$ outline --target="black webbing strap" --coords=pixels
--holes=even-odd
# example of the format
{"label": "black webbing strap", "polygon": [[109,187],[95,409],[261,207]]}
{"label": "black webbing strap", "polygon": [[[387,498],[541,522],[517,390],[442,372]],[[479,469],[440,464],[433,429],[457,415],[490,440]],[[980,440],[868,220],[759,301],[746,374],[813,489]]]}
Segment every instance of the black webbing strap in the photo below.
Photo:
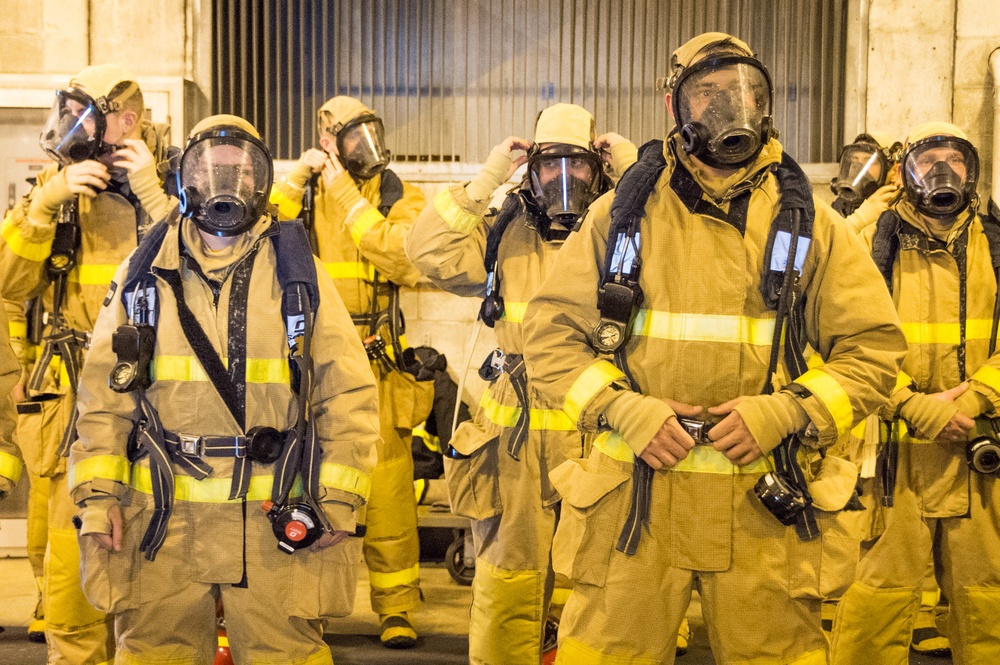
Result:
{"label": "black webbing strap", "polygon": [[139,391],[138,400],[142,415],[137,427],[136,440],[141,449],[148,455],[154,505],[154,510],[140,544],[140,551],[144,552],[145,558],[150,561],[154,560],[166,537],[167,525],[173,507],[175,491],[175,478],[170,456],[167,451],[163,435],[163,428],[157,413],[146,397],[144,391]]}
{"label": "black webbing strap", "polygon": [[[229,382],[234,388],[236,403],[240,410],[240,417],[237,422],[241,430],[246,431],[246,363],[247,309],[251,278],[256,252],[252,251],[250,255],[236,265],[232,274],[229,307],[228,330],[228,366],[227,371]],[[253,463],[249,457],[235,457],[230,496],[230,500],[245,497],[248,492]]]}
{"label": "black webbing strap", "polygon": [[520,452],[527,438],[530,426],[530,405],[528,395],[526,364],[521,354],[507,354],[504,358],[504,371],[508,376],[512,388],[520,406],[520,414],[512,430],[507,446],[508,455],[518,461]]}
{"label": "black webbing strap", "polygon": [[500,292],[500,278],[498,268],[499,248],[504,235],[511,222],[523,214],[526,210],[524,199],[519,187],[515,188],[508,193],[487,235],[484,259],[484,267],[487,275],[486,288],[486,294],[480,306],[479,317],[485,325],[492,328],[495,324],[504,314],[504,302]]}
{"label": "black webbing strap", "polygon": [[894,503],[894,493],[896,482],[898,458],[898,435],[897,428],[898,420],[885,422],[887,429],[887,441],[878,454],[876,464],[876,474],[880,480],[881,500],[881,506],[892,507]]}

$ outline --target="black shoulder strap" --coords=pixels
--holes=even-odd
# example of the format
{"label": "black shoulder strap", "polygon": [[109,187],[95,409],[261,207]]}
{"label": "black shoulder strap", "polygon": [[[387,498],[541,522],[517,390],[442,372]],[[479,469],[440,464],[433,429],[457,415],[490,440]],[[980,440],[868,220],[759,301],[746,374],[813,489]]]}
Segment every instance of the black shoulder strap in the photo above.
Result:
{"label": "black shoulder strap", "polygon": [[890,293],[892,292],[893,278],[893,264],[898,253],[900,244],[899,237],[899,232],[901,225],[901,219],[895,211],[890,209],[882,213],[877,220],[872,242],[872,258],[881,274]]}
{"label": "black shoulder strap", "polygon": [[385,217],[387,217],[391,208],[403,197],[403,184],[399,177],[390,169],[387,169],[381,173],[380,192],[380,202],[378,208],[379,212]]}
{"label": "black shoulder strap", "polygon": [[990,199],[988,203],[986,215],[980,215],[980,220],[988,243],[991,256],[991,261],[995,270],[1000,269],[1000,207],[994,200]]}
{"label": "black shoulder strap", "polygon": [[[767,307],[774,310],[778,309],[781,288],[785,275],[786,265],[792,265],[799,274],[812,237],[815,212],[811,184],[801,168],[787,153],[783,153],[781,162],[775,168],[780,197],[778,214],[770,225],[760,285],[761,294]],[[788,262],[789,244],[795,224],[793,219],[797,216],[797,237],[796,255],[793,262]],[[796,216],[792,211],[799,211]]]}
{"label": "black shoulder strap", "polygon": [[639,159],[624,173],[617,185],[611,208],[611,221],[604,265],[598,291],[598,302],[601,318],[591,337],[596,349],[603,352],[616,352],[627,338],[629,324],[642,297],[639,285],[641,266],[641,252],[640,225],[645,213],[645,206],[666,164],[661,140],[653,140],[639,148]]}
{"label": "black shoulder strap", "polygon": [[518,187],[509,192],[488,233],[484,258],[484,265],[487,275],[486,294],[480,308],[479,316],[487,326],[492,328],[499,319],[503,316],[505,307],[500,291],[500,281],[497,270],[499,247],[505,232],[511,222],[525,212],[526,208],[525,200]]}

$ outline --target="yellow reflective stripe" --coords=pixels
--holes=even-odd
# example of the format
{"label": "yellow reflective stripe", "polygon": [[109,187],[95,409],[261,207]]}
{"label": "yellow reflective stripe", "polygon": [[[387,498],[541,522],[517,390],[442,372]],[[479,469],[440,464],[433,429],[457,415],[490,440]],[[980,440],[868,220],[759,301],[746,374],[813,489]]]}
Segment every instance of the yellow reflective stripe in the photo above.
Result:
{"label": "yellow reflective stripe", "polygon": [[247,358],[246,363],[246,382],[257,384],[290,384],[290,369],[287,359]]}
{"label": "yellow reflective stripe", "polygon": [[832,376],[821,370],[811,369],[800,376],[795,382],[809,389],[826,407],[829,412],[840,435],[848,433],[852,428],[854,423],[853,410],[850,399],[844,389]]}
{"label": "yellow reflective stripe", "polygon": [[275,185],[272,188],[269,201],[277,207],[279,213],[283,218],[290,219],[296,219],[301,211],[302,207],[301,201],[297,202],[286,195]]}
{"label": "yellow reflective stripe", "polygon": [[8,325],[9,337],[17,339],[18,338],[22,339],[27,337],[27,323],[24,321],[8,321]]}
{"label": "yellow reflective stripe", "polygon": [[357,220],[351,225],[350,230],[351,236],[355,244],[360,247],[361,241],[364,235],[377,223],[386,218],[374,207],[370,207],[360,214]]}
{"label": "yellow reflective stripe", "polygon": [[[735,465],[722,453],[707,445],[697,445],[689,452],[687,457],[679,462],[671,471],[723,475],[762,474],[773,469],[769,456],[764,456],[746,466]],[[603,431],[595,438],[593,446],[602,453],[613,459],[624,462],[633,462],[636,457],[620,434],[614,431]]]}
{"label": "yellow reflective stripe", "polygon": [[911,434],[906,423],[902,419],[895,422],[897,441],[910,444],[934,444],[938,443],[936,440],[930,439],[919,438]]}
{"label": "yellow reflective stripe", "polygon": [[0,451],[0,476],[7,478],[16,484],[20,478],[22,473],[23,465],[20,459],[15,455]]}
{"label": "yellow reflective stripe", "polygon": [[502,404],[493,398],[488,390],[484,392],[479,405],[482,412],[485,417],[492,422],[502,427],[512,427],[516,424],[521,412],[521,408],[517,406],[510,406]]}
{"label": "yellow reflective stripe", "polygon": [[218,647],[225,648],[229,648],[230,644],[227,635],[218,635]]}
{"label": "yellow reflective stripe", "polygon": [[504,313],[501,319],[514,323],[523,323],[525,313],[527,306],[527,302],[510,302],[504,301]]}
{"label": "yellow reflective stripe", "polygon": [[[944,344],[957,345],[961,343],[961,331],[959,322],[947,323],[903,322],[901,326],[907,341],[910,345],[929,344]],[[992,319],[968,319],[966,323],[966,340],[982,340],[990,338]]]}
{"label": "yellow reflective stripe", "polygon": [[865,437],[867,422],[866,420],[861,420],[851,431],[851,436],[855,438],[863,440]]}
{"label": "yellow reflective stripe", "polygon": [[623,438],[618,432],[606,430],[598,434],[594,439],[593,446],[605,455],[619,461],[626,462],[633,462],[635,458],[634,452],[630,449]]}
{"label": "yellow reflective stripe", "polygon": [[[200,481],[191,476],[175,475],[175,500],[199,503],[238,503],[241,499],[229,500],[232,482],[231,478],[206,478]],[[262,501],[270,499],[273,482],[273,475],[260,475],[251,477],[246,501]],[[130,484],[135,489],[146,494],[152,494],[151,470],[140,465],[133,465]],[[302,492],[302,479],[297,476],[289,496],[300,496]]]}
{"label": "yellow reflective stripe", "polygon": [[1000,393],[1000,370],[988,365],[984,365],[970,378],[982,383],[998,393]]}
{"label": "yellow reflective stripe", "polygon": [[638,313],[632,327],[633,334],[654,338],[678,341],[737,343],[765,346],[773,342],[775,318],[757,319],[732,315],[712,315],[666,312],[642,309]]}
{"label": "yellow reflective stripe", "polygon": [[565,605],[573,589],[563,588],[557,588],[552,589],[550,604],[560,606]]}
{"label": "yellow reflective stripe", "polygon": [[185,382],[208,381],[208,377],[197,358],[192,356],[155,355],[151,364],[152,377],[154,381],[180,381]]}
{"label": "yellow reflective stripe", "polygon": [[900,371],[897,377],[896,384],[892,392],[894,394],[900,390],[911,386],[914,382],[913,378],[904,372]]}
{"label": "yellow reflective stripe", "polygon": [[90,285],[107,287],[113,279],[118,267],[118,264],[87,264],[76,266],[69,274],[68,278],[70,282],[74,282],[83,285]]}
{"label": "yellow reflective stripe", "polygon": [[449,189],[445,187],[433,198],[433,205],[440,216],[451,229],[459,233],[468,234],[479,225],[482,217],[463,210],[455,200]]}
{"label": "yellow reflective stripe", "polygon": [[324,462],[321,466],[319,483],[328,488],[341,490],[350,493],[357,494],[367,501],[371,487],[371,476],[355,468],[331,462]]}
{"label": "yellow reflective stripe", "polygon": [[[573,431],[577,429],[575,424],[563,410],[537,409],[532,408],[529,413],[529,430]],[[521,407],[504,405],[496,400],[486,391],[480,401],[480,406],[485,417],[492,422],[502,427],[510,428],[515,426],[521,414]]]}
{"label": "yellow reflective stripe", "polygon": [[[153,379],[158,380],[186,382],[209,381],[207,374],[195,356],[156,355],[151,363]],[[290,383],[290,370],[286,359],[246,358],[245,382],[250,383],[261,384],[284,383]],[[228,358],[223,358],[223,363],[228,366]]]}
{"label": "yellow reflective stripe", "polygon": [[132,465],[126,457],[117,455],[94,455],[76,461],[68,468],[68,487],[72,489],[84,483],[98,478],[110,480],[125,484],[129,483]]}
{"label": "yellow reflective stripe", "polygon": [[616,381],[625,377],[624,373],[613,364],[605,360],[598,360],[591,365],[575,380],[566,394],[563,409],[573,422],[578,422],[584,408],[602,388]]}
{"label": "yellow reflective stripe", "polygon": [[415,499],[418,505],[424,494],[427,483],[427,479],[420,478],[414,480],[414,489]]}
{"label": "yellow reflective stripe", "polygon": [[7,214],[0,229],[0,235],[14,254],[20,257],[31,261],[40,262],[45,261],[51,253],[52,239],[38,243],[27,240],[22,234],[19,228],[14,224],[12,214]]}
{"label": "yellow reflective stripe", "polygon": [[369,577],[370,585],[374,588],[386,589],[411,584],[419,580],[419,563],[409,568],[395,572],[388,573],[369,571]]}
{"label": "yellow reflective stripe", "polygon": [[373,264],[361,262],[329,262],[323,264],[329,276],[333,279],[354,279],[372,281],[374,280],[374,268]]}

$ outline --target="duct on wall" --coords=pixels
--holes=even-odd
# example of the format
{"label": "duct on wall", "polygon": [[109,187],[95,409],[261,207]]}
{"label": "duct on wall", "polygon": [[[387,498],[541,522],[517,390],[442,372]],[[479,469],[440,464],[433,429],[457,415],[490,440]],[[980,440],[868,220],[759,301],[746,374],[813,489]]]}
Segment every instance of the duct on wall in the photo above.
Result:
{"label": "duct on wall", "polygon": [[993,131],[991,199],[1000,206],[1000,46],[992,51],[989,57],[989,65],[993,80]]}

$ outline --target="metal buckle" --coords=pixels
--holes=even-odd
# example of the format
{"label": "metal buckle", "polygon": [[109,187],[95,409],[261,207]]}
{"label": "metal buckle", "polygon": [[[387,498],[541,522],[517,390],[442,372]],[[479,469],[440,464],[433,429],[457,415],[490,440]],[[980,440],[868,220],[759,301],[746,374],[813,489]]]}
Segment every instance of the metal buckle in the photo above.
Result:
{"label": "metal buckle", "polygon": [[177,434],[180,444],[181,453],[186,455],[203,457],[204,449],[204,442],[203,437],[183,434]]}
{"label": "metal buckle", "polygon": [[696,445],[710,445],[712,442],[708,435],[708,431],[716,424],[689,418],[678,417],[678,422],[681,426],[692,438]]}
{"label": "metal buckle", "polygon": [[248,437],[241,435],[237,435],[233,437],[233,449],[235,458],[243,458],[247,457],[247,449]]}

